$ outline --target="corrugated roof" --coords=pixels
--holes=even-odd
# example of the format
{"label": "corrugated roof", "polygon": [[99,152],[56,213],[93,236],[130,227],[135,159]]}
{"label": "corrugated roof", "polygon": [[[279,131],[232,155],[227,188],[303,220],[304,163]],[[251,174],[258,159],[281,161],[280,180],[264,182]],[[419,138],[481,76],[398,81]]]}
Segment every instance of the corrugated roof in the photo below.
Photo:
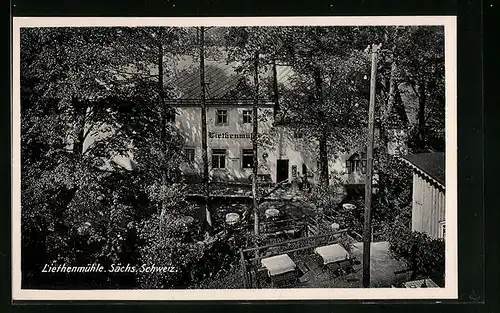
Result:
{"label": "corrugated roof", "polygon": [[445,187],[445,153],[440,152],[430,153],[414,154],[401,157],[415,169],[418,170],[432,179],[438,183],[443,187]]}

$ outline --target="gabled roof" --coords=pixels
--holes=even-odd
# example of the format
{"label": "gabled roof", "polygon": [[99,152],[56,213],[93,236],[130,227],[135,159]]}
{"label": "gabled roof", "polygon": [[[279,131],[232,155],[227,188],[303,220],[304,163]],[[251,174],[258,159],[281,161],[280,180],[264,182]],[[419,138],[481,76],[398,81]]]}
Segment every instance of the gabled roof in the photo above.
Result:
{"label": "gabled roof", "polygon": [[[253,79],[252,73],[242,73],[238,68],[240,64],[237,62],[227,62],[219,55],[220,60],[205,59],[205,96],[208,104],[212,100],[220,100],[223,102],[228,102],[253,101],[254,96]],[[173,91],[174,97],[168,100],[170,102],[183,102],[181,103],[199,102],[201,95],[200,74],[199,61],[192,56],[184,55],[171,60],[168,67],[172,70],[165,78],[165,86]],[[272,82],[272,70],[268,67],[261,66],[259,74],[259,98],[265,102],[270,102],[273,98],[271,80]]]}
{"label": "gabled roof", "polygon": [[414,154],[400,157],[415,170],[429,178],[444,188],[445,186],[445,153],[439,152],[431,153]]}

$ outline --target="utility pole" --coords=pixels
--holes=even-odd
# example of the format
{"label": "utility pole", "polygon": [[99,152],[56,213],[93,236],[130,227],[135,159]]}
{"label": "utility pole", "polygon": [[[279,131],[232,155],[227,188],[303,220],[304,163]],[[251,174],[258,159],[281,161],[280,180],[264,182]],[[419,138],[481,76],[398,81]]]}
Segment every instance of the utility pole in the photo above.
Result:
{"label": "utility pole", "polygon": [[378,45],[372,44],[372,61],[371,68],[370,91],[368,123],[367,154],[367,165],[365,187],[365,204],[364,219],[363,242],[363,288],[370,288],[370,251],[372,231],[371,221],[372,191],[373,167],[373,153],[374,131],[375,103],[375,95],[377,64],[377,55],[380,48],[381,44]]}
{"label": "utility pole", "polygon": [[209,185],[208,157],[207,138],[207,125],[206,110],[205,87],[205,82],[204,59],[204,27],[202,26],[199,31],[199,44],[200,66],[200,86],[201,92],[200,96],[201,100],[201,110],[202,132],[202,148],[203,170],[203,189],[205,201],[205,211],[206,221],[211,228],[212,226],[212,222],[210,210],[209,205],[209,198],[210,194]]}

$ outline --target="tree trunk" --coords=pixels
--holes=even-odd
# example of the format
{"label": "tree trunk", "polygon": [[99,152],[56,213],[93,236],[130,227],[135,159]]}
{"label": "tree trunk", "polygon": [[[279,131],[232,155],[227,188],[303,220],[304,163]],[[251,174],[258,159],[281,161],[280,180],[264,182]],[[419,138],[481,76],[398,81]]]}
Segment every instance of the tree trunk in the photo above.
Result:
{"label": "tree trunk", "polygon": [[382,144],[381,150],[384,154],[387,153],[388,146],[389,140],[388,127],[388,123],[394,106],[395,100],[395,93],[396,85],[395,78],[397,66],[394,56],[391,63],[391,68],[389,80],[389,92],[388,99],[382,114],[380,126],[380,137]]}
{"label": "tree trunk", "polygon": [[[161,184],[163,191],[165,190],[167,183],[166,160],[166,121],[167,109],[165,105],[164,97],[163,78],[164,69],[163,68],[163,45],[161,40],[163,31],[162,32],[162,28],[159,28],[158,33],[158,87],[159,101],[160,111],[160,124],[161,128],[160,133],[160,146],[161,150],[160,155],[161,159],[160,163],[161,179]],[[162,198],[161,201],[161,206],[160,219],[162,222],[166,212],[166,201]],[[162,196],[164,196],[164,192]]]}
{"label": "tree trunk", "polygon": [[[76,174],[78,164],[81,160],[83,153],[83,147],[85,136],[85,114],[86,110],[82,109],[80,101],[76,97],[72,96],[72,106],[75,113],[74,120],[75,118],[75,123],[73,131],[73,145],[72,149],[73,161],[73,166],[74,174]],[[63,187],[58,194],[59,200],[61,210],[59,212],[61,217],[64,212],[71,202],[79,188],[76,184],[70,188]]]}
{"label": "tree trunk", "polygon": [[275,118],[278,113],[279,113],[279,92],[277,75],[276,60],[277,59],[273,59],[273,85],[274,103],[274,107],[273,112]]}
{"label": "tree trunk", "polygon": [[258,72],[259,60],[259,52],[255,50],[254,57],[254,91],[253,114],[252,119],[253,129],[252,133],[253,155],[253,164],[252,187],[253,204],[254,214],[254,231],[255,235],[259,235],[259,217],[257,193],[258,166],[258,158],[257,153],[258,147],[257,143],[258,129],[258,112],[259,90]]}
{"label": "tree trunk", "polygon": [[323,128],[319,140],[319,149],[320,171],[320,183],[325,186],[329,186],[329,173],[328,162],[327,141],[327,135],[326,128]]}
{"label": "tree trunk", "polygon": [[386,115],[385,118],[387,118],[392,111],[393,106],[394,106],[395,99],[396,81],[395,83],[396,78],[397,64],[394,56],[391,63],[391,69],[389,83],[389,94],[386,111]]}
{"label": "tree trunk", "polygon": [[76,159],[81,158],[83,153],[83,149],[85,130],[85,123],[86,123],[85,119],[86,111],[83,107],[81,102],[77,99],[79,98],[72,96],[72,106],[75,113],[74,119],[75,121],[75,125],[73,139],[74,137],[73,146],[73,150],[72,148],[73,155]]}
{"label": "tree trunk", "polygon": [[426,94],[426,87],[424,82],[420,82],[419,88],[418,103],[418,129],[417,146],[420,150],[425,148],[425,116]]}
{"label": "tree trunk", "polygon": [[408,129],[409,121],[404,104],[402,100],[401,94],[399,89],[396,85],[395,87],[394,100],[394,104],[395,110],[402,122],[404,127]]}
{"label": "tree trunk", "polygon": [[203,187],[204,191],[205,203],[204,213],[206,222],[211,229],[213,225],[210,210],[210,194],[209,177],[208,158],[207,135],[206,101],[205,96],[205,82],[204,59],[204,27],[200,27],[199,38],[200,69],[201,105],[202,138],[202,148],[203,170]]}
{"label": "tree trunk", "polygon": [[[327,147],[328,134],[327,130],[326,121],[321,120],[321,133],[319,137],[319,149],[320,171],[320,181],[322,185],[328,186],[329,184],[328,154]],[[314,66],[313,70],[313,74],[315,83],[315,97],[318,104],[319,108],[322,108],[323,101],[322,80],[321,74],[320,70],[318,66]]]}

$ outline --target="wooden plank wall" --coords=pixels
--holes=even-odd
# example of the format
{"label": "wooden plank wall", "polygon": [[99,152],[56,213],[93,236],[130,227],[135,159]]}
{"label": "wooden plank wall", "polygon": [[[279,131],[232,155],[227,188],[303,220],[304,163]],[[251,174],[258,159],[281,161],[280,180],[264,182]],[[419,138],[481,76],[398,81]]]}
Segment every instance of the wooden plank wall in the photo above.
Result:
{"label": "wooden plank wall", "polygon": [[435,184],[418,173],[414,172],[413,177],[413,192],[412,215],[412,230],[426,233],[435,238],[441,238],[442,234],[440,222],[445,220],[445,196],[444,191]]}

